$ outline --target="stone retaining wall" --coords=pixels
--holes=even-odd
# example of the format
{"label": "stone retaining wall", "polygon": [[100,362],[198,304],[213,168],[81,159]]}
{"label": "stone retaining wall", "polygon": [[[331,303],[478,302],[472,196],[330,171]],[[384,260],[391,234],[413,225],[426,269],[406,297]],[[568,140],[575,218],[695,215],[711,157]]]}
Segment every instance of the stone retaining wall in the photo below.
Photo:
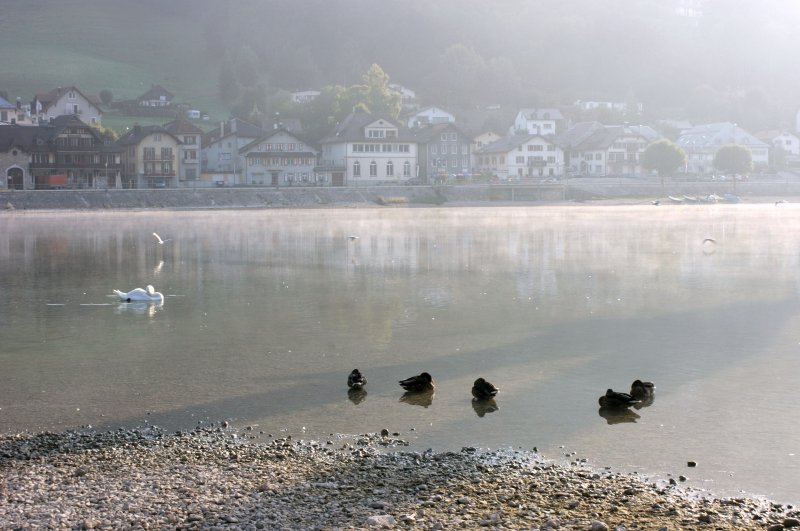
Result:
{"label": "stone retaining wall", "polygon": [[673,183],[663,190],[659,184],[647,183],[574,183],[567,184],[513,185],[413,186],[388,186],[361,188],[220,188],[147,190],[0,190],[0,210],[91,210],[114,209],[187,209],[232,208],[292,208],[427,205],[470,203],[582,201],[596,199],[637,198],[656,198],[671,195],[697,195],[735,193],[743,197],[763,197],[800,196],[800,183],[738,183],[735,190],[731,183]]}

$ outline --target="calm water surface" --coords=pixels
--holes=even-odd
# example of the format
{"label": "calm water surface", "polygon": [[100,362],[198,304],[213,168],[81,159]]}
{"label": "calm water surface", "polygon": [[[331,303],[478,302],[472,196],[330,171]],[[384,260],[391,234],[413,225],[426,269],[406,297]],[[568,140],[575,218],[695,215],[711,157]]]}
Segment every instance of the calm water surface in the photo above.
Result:
{"label": "calm water surface", "polygon": [[[398,431],[417,449],[449,450],[466,446],[532,449],[559,460],[572,452],[592,464],[639,471],[655,479],[686,474],[689,484],[722,495],[747,494],[800,503],[800,300],[800,206],[768,205],[487,208],[441,209],[90,213],[2,213],[0,226],[0,432],[76,429],[87,424],[102,429],[151,423],[172,430],[223,420],[269,433],[324,439],[331,433]],[[601,416],[596,400],[609,387],[625,391],[636,377],[656,382],[656,401],[621,418]],[[403,400],[397,380],[423,371],[431,372],[438,385],[430,403]],[[151,284],[166,296],[163,306],[118,303],[109,294]],[[501,387],[494,412],[473,406],[469,388],[479,375]],[[349,398],[344,381],[355,366],[368,376],[367,396]],[[152,232],[173,240],[158,246]]]}

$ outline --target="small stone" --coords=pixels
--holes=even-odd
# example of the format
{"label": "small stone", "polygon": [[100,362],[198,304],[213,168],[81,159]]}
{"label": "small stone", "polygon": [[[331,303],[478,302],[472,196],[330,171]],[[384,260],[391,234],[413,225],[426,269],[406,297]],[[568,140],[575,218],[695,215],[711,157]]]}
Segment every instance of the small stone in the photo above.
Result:
{"label": "small stone", "polygon": [[366,523],[367,527],[373,528],[390,529],[395,527],[396,521],[394,517],[390,515],[375,515],[367,518]]}
{"label": "small stone", "polygon": [[696,467],[697,465],[698,464],[694,461],[688,461],[687,464],[688,467]]}
{"label": "small stone", "polygon": [[712,523],[712,519],[711,515],[707,514],[705,514],[698,517],[698,521],[702,523],[706,523],[708,524]]}
{"label": "small stone", "polygon": [[681,482],[685,482],[687,479],[687,477],[683,475],[681,475],[680,474],[679,479]]}
{"label": "small stone", "polygon": [[784,528],[789,528],[800,527],[800,521],[796,518],[788,518],[784,519],[782,524]]}
{"label": "small stone", "polygon": [[381,437],[383,437],[385,438],[389,436],[389,430],[385,428],[380,431]]}
{"label": "small stone", "polygon": [[601,521],[597,520],[593,520],[590,524],[589,531],[608,531],[608,525]]}
{"label": "small stone", "polygon": [[457,500],[457,503],[463,505],[467,505],[471,504],[471,501],[469,497],[465,496],[460,498]]}
{"label": "small stone", "polygon": [[767,528],[767,531],[782,531],[785,529],[783,525],[781,524],[773,524]]}

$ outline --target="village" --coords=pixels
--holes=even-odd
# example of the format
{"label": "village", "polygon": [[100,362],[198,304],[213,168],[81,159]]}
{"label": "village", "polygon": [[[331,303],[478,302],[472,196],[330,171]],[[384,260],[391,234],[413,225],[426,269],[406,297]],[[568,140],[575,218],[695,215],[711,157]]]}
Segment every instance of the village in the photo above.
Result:
{"label": "village", "polygon": [[[650,124],[636,123],[642,105],[608,101],[578,101],[570,108],[520,108],[505,130],[475,130],[461,125],[458,117],[441,106],[416,104],[414,91],[396,84],[389,87],[401,97],[404,109],[398,117],[354,110],[320,138],[309,138],[298,119],[265,114],[255,107],[248,120],[233,117],[211,123],[206,113],[173,105],[173,93],[155,84],[132,103],[145,111],[155,109],[167,117],[162,125],[131,125],[117,137],[102,126],[104,102],[76,86],[60,87],[35,95],[30,104],[0,99],[0,159],[0,189],[19,190],[68,189],[163,189],[231,187],[352,187],[481,183],[555,183],[566,178],[587,177],[610,178],[651,176],[642,165],[643,152],[655,141],[667,138],[685,153],[685,163],[676,173],[676,180],[701,180],[743,178],[724,175],[714,167],[714,158],[721,146],[743,146],[751,155],[753,171],[759,174],[792,168],[800,159],[800,139],[796,132],[778,129],[750,132],[732,122],[694,124],[679,120],[663,120]],[[310,90],[292,93],[294,105],[309,105],[321,92]],[[598,110],[615,117],[631,117],[614,123],[579,119]]]}

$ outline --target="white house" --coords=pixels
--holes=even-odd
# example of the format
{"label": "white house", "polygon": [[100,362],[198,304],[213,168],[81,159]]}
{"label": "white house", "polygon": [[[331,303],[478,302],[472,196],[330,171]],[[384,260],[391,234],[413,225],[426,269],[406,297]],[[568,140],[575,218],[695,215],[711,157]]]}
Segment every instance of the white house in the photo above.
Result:
{"label": "white house", "polygon": [[509,131],[510,134],[545,135],[553,135],[557,133],[560,125],[564,118],[562,114],[558,109],[552,108],[544,108],[540,109],[530,108],[523,108],[517,114]]}
{"label": "white house", "polygon": [[476,152],[488,145],[502,138],[500,135],[492,131],[488,131],[475,136],[472,140],[470,152],[471,152],[471,166],[473,169],[477,169],[476,156]]}
{"label": "white house", "polygon": [[178,159],[180,163],[178,167],[178,182],[179,186],[195,186],[201,175],[201,140],[203,133],[201,129],[185,119],[180,118],[164,125],[165,130],[177,138],[180,142],[178,149]]}
{"label": "white house", "polygon": [[244,184],[255,185],[290,186],[313,186],[326,184],[323,176],[317,174],[315,170],[318,152],[308,143],[299,138],[284,128],[276,128],[264,136],[239,149],[240,156],[245,160],[244,173]]}
{"label": "white house", "polygon": [[303,104],[309,103],[313,101],[322,94],[320,91],[312,90],[305,90],[303,91],[296,91],[291,93],[291,99],[294,103]]}
{"label": "white house", "polygon": [[404,118],[406,125],[409,129],[424,127],[428,125],[446,123],[454,123],[456,119],[454,115],[438,107],[431,106],[406,115]]}
{"label": "white house", "polygon": [[684,130],[676,141],[687,154],[686,172],[699,174],[710,173],[714,171],[713,163],[717,150],[724,145],[740,145],[750,149],[754,168],[765,168],[769,166],[769,157],[770,145],[764,142],[735,124],[728,122],[695,125],[692,129]]}
{"label": "white house", "polygon": [[563,175],[564,161],[564,154],[562,149],[554,142],[551,136],[533,135],[514,135],[500,139],[477,150],[475,154],[476,164],[473,171],[489,174],[496,177],[500,180],[519,180],[529,178],[546,178],[559,176]]}
{"label": "white house", "polygon": [[64,115],[77,115],[83,123],[92,124],[101,124],[102,114],[99,98],[95,96],[86,96],[74,86],[68,87],[59,87],[48,92],[36,94],[31,104],[31,118],[36,123],[45,123],[56,117]]}
{"label": "white house", "polygon": [[780,150],[786,154],[794,156],[800,155],[800,137],[789,132],[777,130],[760,131],[754,135],[758,138],[771,146],[776,150]]}
{"label": "white house", "polygon": [[389,89],[400,94],[403,104],[408,104],[412,102],[416,99],[416,95],[415,91],[404,86],[400,84],[394,83],[390,83],[388,86]]}
{"label": "white house", "polygon": [[648,145],[659,137],[658,132],[647,126],[638,126],[622,125],[610,126],[594,121],[576,123],[569,129],[556,137],[555,142],[565,151],[566,174],[578,174],[595,176],[618,175],[637,175],[643,172],[640,161],[642,154]]}
{"label": "white house", "polygon": [[335,186],[351,186],[381,184],[398,184],[418,176],[417,139],[404,126],[388,116],[357,112],[349,115],[340,123],[320,142],[322,153],[315,171],[325,176],[326,181]]}

